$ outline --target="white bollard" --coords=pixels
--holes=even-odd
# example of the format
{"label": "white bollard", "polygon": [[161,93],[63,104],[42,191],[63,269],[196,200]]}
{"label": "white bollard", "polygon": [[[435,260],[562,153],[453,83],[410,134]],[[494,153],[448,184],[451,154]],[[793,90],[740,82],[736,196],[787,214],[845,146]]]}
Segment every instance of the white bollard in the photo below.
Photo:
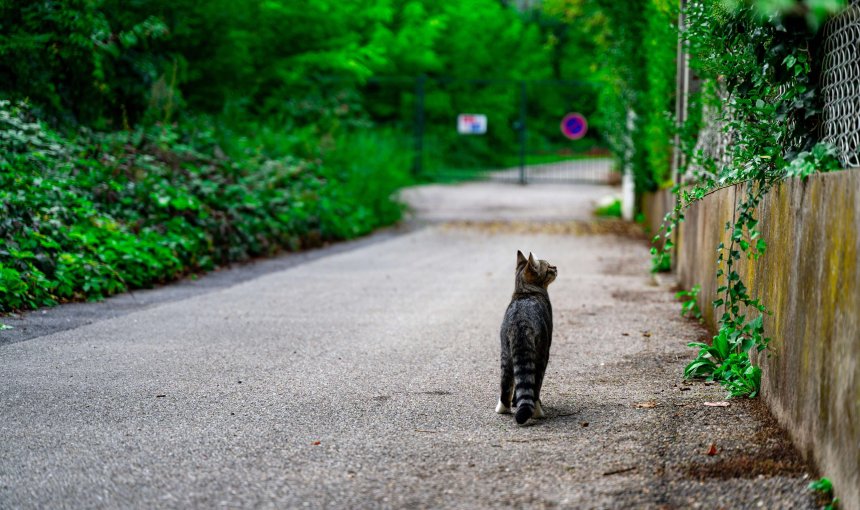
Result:
{"label": "white bollard", "polygon": [[635,193],[634,179],[629,168],[626,168],[623,174],[622,181],[622,192],[621,205],[622,217],[624,220],[631,221],[634,219]]}

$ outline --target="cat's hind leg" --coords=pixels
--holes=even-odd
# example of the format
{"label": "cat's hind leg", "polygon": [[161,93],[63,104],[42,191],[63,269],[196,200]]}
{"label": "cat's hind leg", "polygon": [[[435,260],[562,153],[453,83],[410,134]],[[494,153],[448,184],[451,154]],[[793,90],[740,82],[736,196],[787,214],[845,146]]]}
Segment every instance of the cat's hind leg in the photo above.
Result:
{"label": "cat's hind leg", "polygon": [[500,394],[500,398],[495,410],[499,414],[511,414],[511,403],[514,383],[513,366],[510,357],[505,356],[503,354],[501,362],[501,381],[500,386],[501,390]]}
{"label": "cat's hind leg", "polygon": [[533,415],[532,418],[538,419],[542,419],[546,417],[544,411],[542,410],[542,406],[540,400],[536,400],[535,405],[535,410]]}
{"label": "cat's hind leg", "polygon": [[546,363],[539,363],[537,369],[535,391],[535,410],[532,417],[536,419],[542,419],[546,417],[542,407],[540,396],[543,381],[546,368]]}

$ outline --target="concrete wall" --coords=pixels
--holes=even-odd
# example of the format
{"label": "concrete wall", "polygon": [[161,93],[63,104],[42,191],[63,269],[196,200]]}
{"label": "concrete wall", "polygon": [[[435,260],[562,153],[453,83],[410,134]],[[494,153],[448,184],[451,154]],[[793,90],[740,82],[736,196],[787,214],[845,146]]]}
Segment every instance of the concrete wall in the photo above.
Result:
{"label": "concrete wall", "polygon": [[[785,182],[766,196],[757,211],[762,236],[769,246],[766,254],[757,261],[742,260],[739,269],[753,296],[759,298],[773,313],[764,320],[766,335],[772,338],[770,357],[760,356],[757,362],[763,367],[763,396],[775,416],[789,431],[800,450],[818,465],[823,476],[830,477],[845,509],[860,509],[860,169],[813,176],[806,182],[796,179]],[[744,192],[744,186],[718,191],[690,209],[681,228],[678,241],[677,268],[680,282],[686,289],[698,283],[701,287],[699,302],[709,326],[715,326],[715,313],[710,304],[716,297],[716,248],[721,239],[728,244],[725,223],[733,220],[735,205]]]}
{"label": "concrete wall", "polygon": [[[665,215],[673,210],[675,202],[674,196],[667,190],[660,191],[662,192],[644,194],[641,198],[640,207],[645,217],[645,225],[649,239],[658,233]],[[660,245],[663,241],[661,234]]]}

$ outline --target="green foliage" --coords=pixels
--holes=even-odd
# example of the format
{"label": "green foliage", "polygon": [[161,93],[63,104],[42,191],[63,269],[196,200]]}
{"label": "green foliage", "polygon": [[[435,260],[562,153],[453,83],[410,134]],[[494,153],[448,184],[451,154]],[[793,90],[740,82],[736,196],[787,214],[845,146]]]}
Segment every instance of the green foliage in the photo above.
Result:
{"label": "green foliage", "polygon": [[[391,198],[395,189],[409,183],[407,159],[394,144],[384,146],[361,132],[314,160],[249,150],[240,158],[227,158],[215,143],[216,133],[201,119],[180,129],[163,126],[106,134],[85,134],[66,139],[29,118],[26,109],[0,101],[0,240],[0,312],[51,305],[73,299],[98,299],[132,288],[145,287],[224,264],[315,245],[327,240],[353,237],[397,220],[402,209]],[[261,145],[247,141],[246,147]]]}
{"label": "green foliage", "polygon": [[686,316],[691,317],[700,321],[702,320],[702,313],[697,302],[697,298],[700,291],[700,285],[696,284],[688,291],[683,290],[676,293],[676,298],[682,301],[681,316]]}
{"label": "green foliage", "polygon": [[[551,50],[548,41],[555,20],[537,9],[522,10],[494,0],[470,0],[456,3],[421,0],[385,0],[369,3],[320,0],[305,4],[286,0],[209,1],[161,0],[123,2],[116,0],[29,1],[9,0],[0,7],[0,74],[11,78],[0,85],[0,92],[12,99],[28,99],[43,117],[101,127],[126,127],[139,121],[165,121],[158,113],[174,112],[186,105],[195,113],[217,114],[229,109],[257,116],[279,117],[282,121],[304,120],[305,102],[326,101],[342,90],[356,91],[377,76],[489,78],[518,79],[583,79],[595,63],[594,51],[582,51],[589,38],[577,37],[576,44]],[[403,103],[385,112],[385,102],[374,96],[365,106],[378,121],[413,113]],[[463,103],[482,96],[482,90],[468,91]],[[412,92],[414,83],[406,83],[403,100]]]}
{"label": "green foliage", "polygon": [[[306,4],[287,0],[215,0],[204,2],[188,0],[74,0],[70,2],[10,0],[0,8],[0,75],[13,78],[0,83],[0,97],[29,101],[39,117],[54,126],[86,126],[101,129],[124,129],[204,115],[218,117],[233,129],[265,119],[266,128],[280,128],[281,134],[311,129],[318,135],[303,138],[312,144],[356,122],[388,128],[388,133],[413,133],[417,76],[428,76],[425,102],[428,167],[441,165],[452,168],[493,167],[508,165],[518,140],[519,88],[514,81],[551,79],[589,81],[602,60],[601,44],[580,28],[580,20],[559,18],[568,11],[519,6],[495,0],[468,0],[454,3],[425,0],[382,0],[369,3],[321,0]],[[573,90],[529,90],[528,109],[535,119],[545,115],[556,122],[537,122],[529,126],[529,146],[539,153],[556,154],[563,149],[580,150],[558,134],[557,120],[574,104],[593,120],[588,140],[591,146],[601,145],[601,132],[608,126],[595,111],[598,89],[592,86]],[[491,128],[486,137],[460,137],[451,129],[455,114],[479,110],[492,114]],[[599,31],[606,21],[597,8],[590,6],[587,25]],[[450,79],[488,79],[486,84]]]}
{"label": "green foliage", "polygon": [[786,168],[786,177],[799,177],[805,180],[811,175],[817,172],[828,172],[841,169],[841,165],[837,157],[837,152],[834,147],[823,143],[818,143],[809,151],[800,152],[797,156]]}
{"label": "green foliage", "polygon": [[83,0],[31,2],[26,0],[10,0],[0,4],[0,75],[5,77],[0,89],[10,99],[29,99],[44,114],[56,121],[121,126],[124,115],[140,115],[146,107],[147,93],[171,60],[169,55],[154,48],[168,35],[168,28],[159,17],[152,15],[141,16],[137,19],[123,19],[121,7],[105,0]]}
{"label": "green foliage", "polygon": [[839,507],[839,498],[833,498],[833,484],[828,478],[823,477],[820,479],[812,482],[808,485],[808,489],[817,493],[820,495],[824,502],[821,510],[833,510]]}
{"label": "green foliage", "polygon": [[[643,47],[646,63],[646,81],[643,85],[642,98],[643,119],[641,129],[642,140],[637,149],[645,152],[647,166],[634,168],[634,173],[649,175],[651,181],[658,187],[668,187],[672,185],[671,165],[672,153],[672,137],[674,133],[673,116],[668,113],[674,111],[676,80],[676,68],[675,64],[678,35],[676,24],[677,14],[677,2],[662,0],[653,0],[645,4],[645,33],[643,37]],[[648,188],[639,188],[643,191]],[[640,177],[640,182],[645,180]]]}
{"label": "green foliage", "polygon": [[825,494],[832,494],[833,490],[833,486],[831,481],[827,477],[822,477],[821,479],[812,482],[808,485],[808,489],[813,491],[818,492]]}
{"label": "green foliage", "polygon": [[328,169],[337,169],[324,172],[328,182],[337,184],[327,189],[330,193],[321,216],[324,235],[337,238],[347,238],[368,233],[378,226],[394,223],[401,217],[404,206],[392,198],[395,191],[412,183],[408,171],[412,162],[410,152],[403,149],[409,142],[396,133],[380,130],[350,132],[340,137],[331,151],[324,156]]}

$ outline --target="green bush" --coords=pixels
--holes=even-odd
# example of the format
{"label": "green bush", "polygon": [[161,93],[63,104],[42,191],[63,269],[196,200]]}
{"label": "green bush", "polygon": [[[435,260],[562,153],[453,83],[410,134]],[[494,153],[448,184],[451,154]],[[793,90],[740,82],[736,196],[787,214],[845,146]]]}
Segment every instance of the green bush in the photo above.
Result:
{"label": "green bush", "polygon": [[610,196],[601,200],[596,206],[594,212],[595,215],[601,217],[613,217],[618,218],[622,217],[622,206],[621,201],[618,197]]}
{"label": "green bush", "polygon": [[354,237],[398,220],[402,209],[391,196],[396,189],[409,183],[408,164],[397,144],[389,141],[388,146],[365,132],[346,136],[315,161],[288,156],[271,157],[260,150],[229,159],[215,143],[215,129],[163,126],[105,134],[82,133],[74,139],[62,137],[29,119],[26,109],[0,100],[0,312],[46,306],[73,299],[98,299],[131,288],[145,287],[219,265],[319,244],[326,240]]}
{"label": "green bush", "polygon": [[401,188],[411,183],[410,170],[412,162],[412,155],[408,139],[388,130],[365,131],[347,133],[339,137],[331,151],[324,155],[326,163],[324,174],[328,182],[337,184],[328,188],[321,217],[323,234],[343,238],[366,234],[379,225],[393,223],[400,218],[403,210],[402,204],[392,199],[392,195]]}

